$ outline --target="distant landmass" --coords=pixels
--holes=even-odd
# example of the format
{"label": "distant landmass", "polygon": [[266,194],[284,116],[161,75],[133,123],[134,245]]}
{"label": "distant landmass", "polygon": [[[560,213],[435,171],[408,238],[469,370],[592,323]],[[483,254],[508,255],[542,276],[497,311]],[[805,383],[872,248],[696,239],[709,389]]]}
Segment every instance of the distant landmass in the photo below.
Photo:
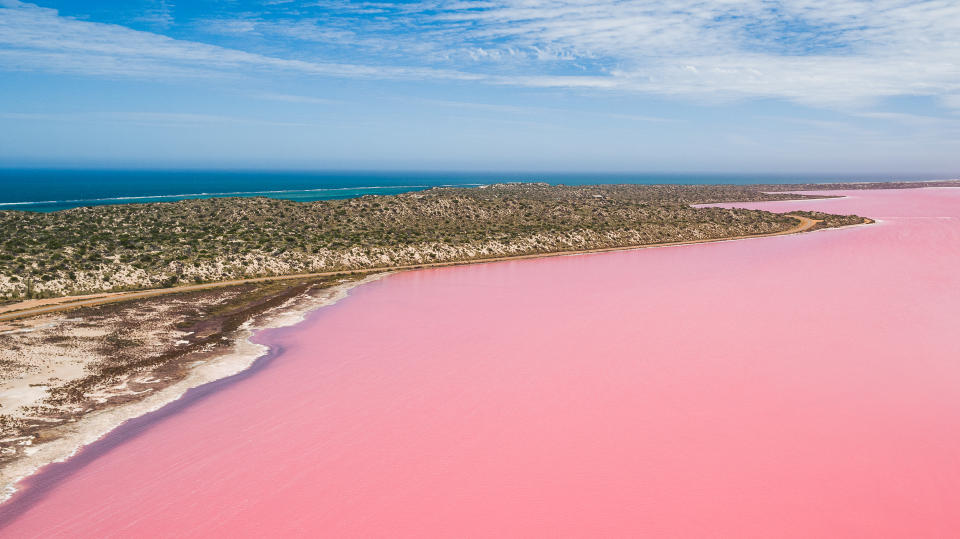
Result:
{"label": "distant landmass", "polygon": [[89,206],[160,202],[221,197],[264,197],[304,202],[351,198],[372,194],[389,195],[443,186],[475,186],[506,182],[541,182],[556,185],[629,184],[651,185],[658,184],[723,184],[744,185],[909,180],[931,180],[939,178],[928,175],[918,175],[908,178],[878,175],[869,176],[855,175],[671,173],[574,173],[552,172],[436,172],[384,171],[366,172],[344,171],[312,172],[228,171],[74,170],[0,169],[0,210],[48,212]]}

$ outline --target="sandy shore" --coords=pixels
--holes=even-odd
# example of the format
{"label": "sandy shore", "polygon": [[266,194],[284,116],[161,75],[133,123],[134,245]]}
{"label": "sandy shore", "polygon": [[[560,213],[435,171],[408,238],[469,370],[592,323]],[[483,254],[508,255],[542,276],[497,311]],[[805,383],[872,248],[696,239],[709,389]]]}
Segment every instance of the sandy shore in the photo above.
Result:
{"label": "sandy shore", "polygon": [[[324,289],[317,295],[300,295],[244,323],[228,348],[190,369],[186,377],[153,393],[146,398],[92,412],[77,420],[59,427],[59,436],[49,441],[29,445],[20,457],[0,467],[0,503],[16,493],[16,484],[47,464],[65,461],[83,447],[99,439],[126,421],[159,409],[183,396],[187,390],[236,374],[248,368],[268,351],[265,346],[253,343],[250,338],[257,330],[289,326],[301,322],[309,312],[333,304],[346,297],[349,289],[381,278],[388,273],[379,273],[360,280],[345,283]],[[18,400],[14,393],[9,402]],[[73,367],[61,365],[61,370]]]}

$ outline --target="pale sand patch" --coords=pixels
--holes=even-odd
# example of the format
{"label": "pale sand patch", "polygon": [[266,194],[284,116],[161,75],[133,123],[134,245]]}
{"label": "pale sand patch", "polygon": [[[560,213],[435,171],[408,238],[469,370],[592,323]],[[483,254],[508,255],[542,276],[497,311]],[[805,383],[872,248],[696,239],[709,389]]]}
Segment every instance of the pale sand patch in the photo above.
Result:
{"label": "pale sand patch", "polygon": [[[96,441],[126,421],[159,409],[183,396],[188,390],[244,371],[269,351],[267,347],[251,342],[250,338],[257,330],[290,326],[299,323],[313,310],[336,303],[347,296],[349,290],[357,286],[377,280],[389,274],[385,272],[325,289],[318,296],[303,296],[292,299],[252,321],[248,321],[241,326],[240,333],[227,353],[206,361],[199,362],[183,380],[156,392],[142,400],[91,413],[80,420],[63,426],[64,433],[55,440],[36,445],[25,450],[25,458],[18,459],[0,469],[0,503],[16,493],[16,484],[47,464],[65,461],[86,445]],[[46,387],[39,387],[40,393],[45,394]],[[29,395],[21,398],[34,397]]]}
{"label": "pale sand patch", "polygon": [[[95,339],[105,337],[112,332],[107,327],[87,324],[82,320],[61,315],[44,317],[35,324],[1,332],[19,338],[10,340],[8,348],[0,349],[0,360],[5,366],[4,376],[0,378],[0,411],[8,417],[18,419],[42,417],[37,410],[43,407],[49,395],[49,389],[60,382],[78,379],[86,375],[89,367],[101,359],[95,352]],[[146,343],[142,348],[142,353],[149,353],[157,349],[168,338],[182,336],[169,328],[155,326],[131,331],[128,336]],[[39,331],[54,329],[63,340],[54,342],[44,342],[43,335],[31,336]],[[131,312],[128,317],[135,322],[138,318],[136,313]]]}
{"label": "pale sand patch", "polygon": [[0,404],[3,410],[14,411],[10,414],[25,417],[31,415],[23,409],[38,405],[48,396],[49,382],[54,379],[67,380],[81,377],[85,370],[83,362],[74,357],[49,354],[43,354],[46,358],[45,365],[32,372],[24,373],[20,378],[12,380],[3,380],[0,384]]}

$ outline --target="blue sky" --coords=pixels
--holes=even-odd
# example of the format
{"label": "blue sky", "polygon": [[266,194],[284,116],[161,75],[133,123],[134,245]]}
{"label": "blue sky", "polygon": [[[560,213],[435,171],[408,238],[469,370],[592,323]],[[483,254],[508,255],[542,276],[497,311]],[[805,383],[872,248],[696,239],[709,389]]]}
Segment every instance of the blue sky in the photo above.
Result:
{"label": "blue sky", "polygon": [[960,2],[888,0],[648,0],[418,0],[399,2],[264,0],[204,1],[26,2],[0,0],[0,166],[195,168],[384,169],[875,173],[956,175],[960,158]]}

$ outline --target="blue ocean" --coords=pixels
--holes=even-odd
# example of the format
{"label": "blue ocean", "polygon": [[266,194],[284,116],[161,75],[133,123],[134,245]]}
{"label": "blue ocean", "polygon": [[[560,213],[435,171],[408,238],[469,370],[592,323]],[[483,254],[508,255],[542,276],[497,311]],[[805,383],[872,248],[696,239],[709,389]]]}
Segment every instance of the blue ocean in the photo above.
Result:
{"label": "blue ocean", "polygon": [[572,185],[629,183],[640,184],[733,184],[790,183],[937,179],[930,177],[911,177],[846,176],[840,175],[678,174],[480,172],[303,172],[227,171],[63,170],[0,169],[0,210],[48,212],[84,206],[172,201],[197,198],[262,196],[300,201],[310,201],[349,198],[372,194],[389,195],[441,186],[473,186],[508,181],[543,182]]}

